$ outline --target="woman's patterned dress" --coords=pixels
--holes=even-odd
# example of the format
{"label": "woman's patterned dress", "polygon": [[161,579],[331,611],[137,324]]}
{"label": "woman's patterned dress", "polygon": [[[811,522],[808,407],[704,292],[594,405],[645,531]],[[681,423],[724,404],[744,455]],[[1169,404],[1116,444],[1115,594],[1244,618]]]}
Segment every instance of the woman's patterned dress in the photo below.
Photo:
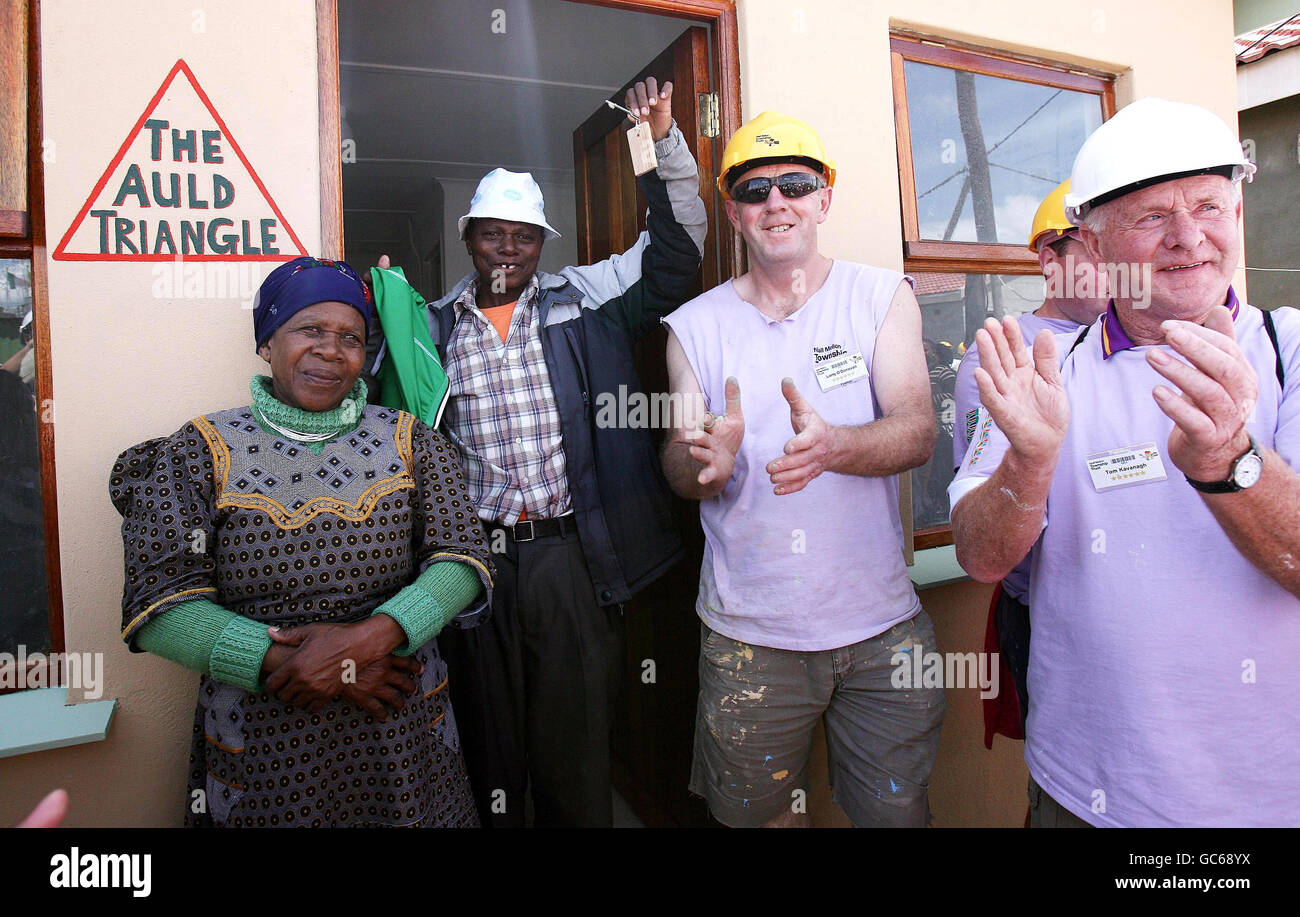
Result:
{"label": "woman's patterned dress", "polygon": [[[469,503],[453,447],[409,413],[367,405],[358,426],[319,451],[261,429],[247,406],[193,419],[174,435],[142,443],[120,455],[109,484],[113,502],[122,514],[126,571],[122,636],[136,652],[135,636],[145,623],[178,603],[203,597],[256,622],[288,626],[320,622],[346,623],[366,617],[434,562],[450,560],[471,564],[488,590],[492,566],[479,521]],[[432,639],[414,653],[424,667],[419,689],[385,724],[340,698],[316,713],[201,676],[191,755],[187,824],[236,826],[469,826],[477,823],[447,688],[446,667]]]}

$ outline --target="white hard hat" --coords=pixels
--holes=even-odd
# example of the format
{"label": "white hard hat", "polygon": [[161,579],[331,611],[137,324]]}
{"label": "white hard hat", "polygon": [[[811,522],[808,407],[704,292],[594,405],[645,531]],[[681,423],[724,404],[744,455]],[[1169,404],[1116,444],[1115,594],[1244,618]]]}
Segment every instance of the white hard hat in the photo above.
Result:
{"label": "white hard hat", "polygon": [[458,229],[461,239],[465,239],[465,230],[469,220],[473,218],[493,218],[514,222],[528,223],[541,226],[547,239],[559,237],[560,233],[550,226],[545,217],[543,196],[540,188],[529,172],[516,173],[498,167],[488,173],[480,182],[471,201],[469,212],[458,219]]}
{"label": "white hard hat", "polygon": [[1248,161],[1232,129],[1222,119],[1204,107],[1157,98],[1144,98],[1127,105],[1088,136],[1075,159],[1065,206],[1067,220],[1077,225],[1091,208],[1155,183],[1196,175],[1221,174],[1235,182],[1253,176],[1256,166]]}

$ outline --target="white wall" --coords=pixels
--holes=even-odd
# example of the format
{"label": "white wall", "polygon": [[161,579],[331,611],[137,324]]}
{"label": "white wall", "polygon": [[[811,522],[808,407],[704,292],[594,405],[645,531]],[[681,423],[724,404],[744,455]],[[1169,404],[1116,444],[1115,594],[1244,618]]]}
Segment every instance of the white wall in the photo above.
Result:
{"label": "white wall", "polygon": [[[248,377],[265,365],[254,354],[251,315],[239,298],[155,298],[155,266],[147,263],[49,261],[48,265],[59,523],[67,650],[104,652],[105,696],[119,699],[109,738],[104,742],[0,760],[0,824],[11,824],[50,787],[64,785],[73,794],[69,825],[179,825],[197,676],[159,658],[130,654],[119,636],[123,562],[119,517],[108,500],[107,481],[116,455],[136,442],[170,433],[194,415],[249,402]],[[265,0],[225,0],[218,4],[178,4],[164,0],[48,0],[40,6],[45,141],[54,154],[45,171],[46,218],[52,251],[176,60],[183,57],[308,251],[320,250],[315,12],[311,0],[277,0],[272,29]],[[252,288],[274,264],[246,266],[245,278]]]}

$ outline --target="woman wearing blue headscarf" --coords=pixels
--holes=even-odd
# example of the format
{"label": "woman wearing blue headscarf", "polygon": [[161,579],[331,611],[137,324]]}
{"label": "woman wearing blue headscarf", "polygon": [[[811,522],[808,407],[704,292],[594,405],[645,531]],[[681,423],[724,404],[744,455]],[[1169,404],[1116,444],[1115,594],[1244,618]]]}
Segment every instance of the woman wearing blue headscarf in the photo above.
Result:
{"label": "woman wearing blue headscarf", "polygon": [[474,616],[491,585],[491,561],[476,514],[469,504],[454,451],[440,436],[406,412],[368,405],[361,373],[373,301],[354,270],[344,263],[299,257],[276,268],[261,286],[253,315],[257,350],[272,372],[252,379],[250,405],[194,418],[171,436],[148,441],[123,452],[112,470],[110,496],[122,516],[126,573],[122,636],[132,650],[155,653],[201,672],[191,755],[187,824],[226,826],[467,826],[477,824],[435,635],[463,610]]}

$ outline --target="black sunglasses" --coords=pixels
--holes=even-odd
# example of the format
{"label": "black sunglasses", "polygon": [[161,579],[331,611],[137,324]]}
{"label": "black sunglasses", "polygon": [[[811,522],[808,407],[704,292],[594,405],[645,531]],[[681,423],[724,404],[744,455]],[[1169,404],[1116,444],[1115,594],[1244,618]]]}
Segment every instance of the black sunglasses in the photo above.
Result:
{"label": "black sunglasses", "polygon": [[737,203],[750,204],[764,203],[767,199],[774,184],[786,199],[805,197],[823,187],[824,183],[820,176],[812,173],[785,173],[775,178],[765,177],[754,178],[738,183],[731,188],[730,195]]}

